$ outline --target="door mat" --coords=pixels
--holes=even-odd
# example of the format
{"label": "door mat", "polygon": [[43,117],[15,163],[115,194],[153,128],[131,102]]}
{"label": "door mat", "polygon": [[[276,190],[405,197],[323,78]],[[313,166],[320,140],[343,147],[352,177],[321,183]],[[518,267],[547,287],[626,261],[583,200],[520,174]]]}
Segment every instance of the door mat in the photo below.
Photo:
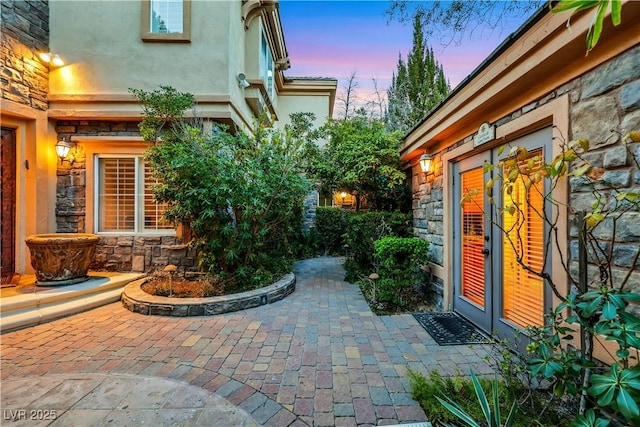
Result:
{"label": "door mat", "polygon": [[440,346],[453,345],[480,344],[489,343],[492,341],[478,330],[469,322],[455,313],[451,312],[440,312],[436,313],[412,313],[417,320]]}

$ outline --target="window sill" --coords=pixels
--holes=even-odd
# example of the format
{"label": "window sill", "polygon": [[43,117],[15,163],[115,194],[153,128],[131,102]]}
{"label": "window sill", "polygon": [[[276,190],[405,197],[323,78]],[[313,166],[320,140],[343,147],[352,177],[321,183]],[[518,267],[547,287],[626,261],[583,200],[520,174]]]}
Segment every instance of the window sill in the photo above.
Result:
{"label": "window sill", "polygon": [[186,33],[172,34],[150,33],[144,33],[140,36],[143,42],[159,43],[190,43],[190,34]]}

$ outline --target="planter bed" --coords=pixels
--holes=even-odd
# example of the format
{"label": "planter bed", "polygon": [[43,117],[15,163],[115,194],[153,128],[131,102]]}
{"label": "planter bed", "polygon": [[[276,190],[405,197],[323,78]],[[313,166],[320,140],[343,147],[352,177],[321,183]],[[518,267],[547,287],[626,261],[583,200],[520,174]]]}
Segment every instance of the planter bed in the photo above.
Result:
{"label": "planter bed", "polygon": [[148,315],[173,316],[177,317],[198,316],[207,316],[242,310],[276,302],[291,294],[295,289],[295,277],[294,273],[289,273],[277,282],[271,285],[255,290],[234,294],[205,298],[173,298],[150,295],[141,289],[147,278],[140,279],[127,285],[122,294],[122,303],[125,308],[133,312]]}

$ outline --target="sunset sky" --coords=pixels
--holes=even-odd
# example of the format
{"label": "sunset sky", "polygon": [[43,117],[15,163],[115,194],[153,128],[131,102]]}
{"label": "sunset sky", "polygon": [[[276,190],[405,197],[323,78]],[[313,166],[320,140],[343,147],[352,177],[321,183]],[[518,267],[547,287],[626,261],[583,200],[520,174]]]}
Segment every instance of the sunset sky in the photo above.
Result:
{"label": "sunset sky", "polygon": [[[387,24],[387,17],[382,14],[390,4],[386,1],[314,1],[280,0],[280,14],[292,67],[284,74],[293,77],[336,77],[339,81],[339,89],[343,87],[346,79],[352,71],[356,71],[359,88],[356,93],[361,100],[366,100],[372,93],[372,79],[376,79],[380,90],[385,93],[390,84],[392,75],[396,68],[399,53],[405,60],[412,46],[412,25],[394,21]],[[463,38],[459,46],[452,44],[444,48],[438,40],[429,41],[437,60],[443,65],[445,74],[453,88],[461,81],[487,57],[522,22],[515,22],[511,27],[492,31],[480,29],[475,32],[472,40],[468,37]]]}

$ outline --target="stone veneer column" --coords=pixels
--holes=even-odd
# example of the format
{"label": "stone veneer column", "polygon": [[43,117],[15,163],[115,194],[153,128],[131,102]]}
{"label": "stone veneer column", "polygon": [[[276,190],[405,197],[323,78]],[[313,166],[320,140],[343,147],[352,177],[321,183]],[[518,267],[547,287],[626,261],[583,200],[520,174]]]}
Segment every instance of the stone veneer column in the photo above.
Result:
{"label": "stone veneer column", "polygon": [[1,98],[44,111],[48,108],[47,100],[49,68],[38,59],[38,53],[48,51],[49,37],[49,7],[47,1],[2,1],[1,5],[2,25],[0,56],[0,88]]}

